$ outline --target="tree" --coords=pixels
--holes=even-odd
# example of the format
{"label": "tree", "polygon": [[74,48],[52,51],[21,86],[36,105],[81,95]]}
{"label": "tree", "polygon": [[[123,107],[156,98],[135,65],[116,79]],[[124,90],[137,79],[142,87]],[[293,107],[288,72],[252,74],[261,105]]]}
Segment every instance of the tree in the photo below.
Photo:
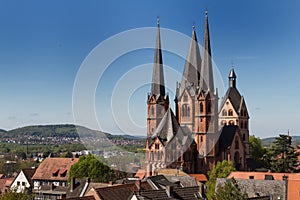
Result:
{"label": "tree", "polygon": [[233,178],[226,181],[225,185],[219,188],[218,189],[215,195],[214,199],[217,200],[246,200],[248,199],[248,195],[247,194],[242,192],[239,187],[237,181]]}
{"label": "tree", "polygon": [[263,157],[266,153],[266,149],[263,147],[262,142],[260,138],[256,137],[253,135],[251,135],[249,139],[250,149],[250,158],[251,158],[257,162],[262,164],[262,159]]}
{"label": "tree", "polygon": [[213,199],[215,193],[216,179],[219,178],[226,178],[232,171],[236,171],[236,170],[233,163],[229,161],[229,162],[225,160],[221,162],[218,162],[216,166],[210,171],[208,173],[209,179],[206,183],[206,194],[208,198],[209,199]]}
{"label": "tree", "polygon": [[29,200],[33,199],[33,196],[32,195],[28,195],[26,192],[22,192],[18,193],[14,190],[8,190],[8,191],[0,196],[0,200]]}
{"label": "tree", "polygon": [[98,159],[96,158],[92,155],[89,155],[85,156],[81,156],[78,161],[78,162],[71,166],[70,173],[70,177],[81,178],[91,178],[93,181],[98,182],[108,182],[114,179],[114,171],[104,164]]}
{"label": "tree", "polygon": [[268,153],[269,162],[270,168],[273,172],[296,172],[297,162],[298,164],[298,158],[297,158],[299,154],[295,152],[294,147],[292,147],[292,137],[288,135],[284,135],[282,134],[275,138],[275,140],[271,146],[270,150]]}

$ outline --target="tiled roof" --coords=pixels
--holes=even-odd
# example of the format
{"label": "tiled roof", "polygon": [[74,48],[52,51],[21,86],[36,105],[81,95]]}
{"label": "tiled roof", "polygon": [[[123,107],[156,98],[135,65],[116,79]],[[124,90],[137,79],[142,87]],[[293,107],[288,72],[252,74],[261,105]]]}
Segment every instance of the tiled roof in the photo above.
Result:
{"label": "tiled roof", "polygon": [[14,179],[15,178],[1,178],[0,181],[0,193],[6,192],[4,191],[9,188],[12,183]]}
{"label": "tiled roof", "polygon": [[88,191],[89,191],[93,188],[104,188],[109,186],[109,184],[107,183],[102,183],[90,182],[87,188],[85,193],[83,194],[86,195]]}
{"label": "tiled roof", "polygon": [[198,186],[198,184],[196,178],[189,176],[175,176],[165,175],[165,176],[170,182],[174,183],[178,183],[180,186],[185,187],[191,187]]}
{"label": "tiled roof", "polygon": [[158,175],[167,175],[182,176],[188,176],[188,174],[187,174],[181,170],[177,169],[165,168],[161,168],[157,170]]}
{"label": "tiled roof", "polygon": [[252,177],[256,180],[265,180],[265,175],[272,175],[275,181],[276,180],[282,180],[284,175],[288,177],[288,180],[299,180],[300,182],[300,173],[281,173],[263,172],[241,172],[237,171],[235,172],[231,172],[229,176],[226,178],[244,179],[249,179],[250,176],[254,176]]}
{"label": "tiled roof", "polygon": [[[97,188],[95,189],[100,198],[104,200],[126,200],[131,196],[134,191],[138,191],[138,189],[135,183],[130,183],[128,184],[114,186],[103,188]],[[152,190],[152,187],[146,182],[141,182],[141,190]]]}
{"label": "tiled roof", "polygon": [[72,185],[72,184],[69,185],[67,191],[66,196],[67,198],[76,197],[80,196],[81,193],[87,183],[87,180],[82,180],[76,179],[74,180],[73,191],[72,188],[71,189]]}
{"label": "tiled roof", "polygon": [[40,180],[67,181],[68,179],[69,171],[70,167],[78,161],[78,158],[46,158],[39,166],[34,174],[32,178],[34,180]]}
{"label": "tiled roof", "polygon": [[138,198],[136,199],[143,200],[149,200],[147,199],[156,200],[173,200],[174,198],[168,196],[165,190],[163,189],[159,189],[161,190],[144,191],[138,191],[134,192],[134,195]]}
{"label": "tiled roof", "polygon": [[178,186],[178,184],[173,183],[168,180],[164,175],[159,175],[155,176],[151,176],[147,178],[147,180],[150,184],[151,185],[156,189],[163,189],[167,186]]}
{"label": "tiled roof", "polygon": [[94,196],[83,196],[85,197],[80,197],[68,198],[65,200],[96,200]]}
{"label": "tiled roof", "polygon": [[145,177],[146,173],[146,171],[142,169],[139,169],[136,173],[134,177],[142,179]]}
{"label": "tiled roof", "polygon": [[36,170],[36,168],[30,168],[28,169],[24,169],[22,170],[26,178],[30,184],[32,186],[33,186],[33,182],[32,178]]}
{"label": "tiled roof", "polygon": [[200,196],[198,187],[185,187],[181,188],[173,188],[173,192],[172,190],[171,194],[168,194],[167,190],[163,189],[148,191],[140,191],[134,192],[134,195],[140,200],[150,199],[153,200],[171,200],[175,199],[186,200],[197,200],[201,199]]}
{"label": "tiled roof", "polygon": [[177,199],[186,200],[193,200],[193,199],[195,200],[200,199],[199,191],[199,187],[184,187],[180,188],[174,188],[174,192],[173,196]]}
{"label": "tiled roof", "polygon": [[189,176],[196,178],[197,181],[202,182],[206,182],[208,180],[205,174],[189,174]]}
{"label": "tiled roof", "polygon": [[[286,193],[286,185],[285,181],[281,180],[263,180],[243,179],[236,179],[238,185],[240,190],[243,192],[247,193],[248,197],[265,196],[273,195],[273,199],[284,199],[284,197]],[[216,190],[224,185],[228,179],[224,178],[217,178],[216,185]],[[293,198],[289,200],[296,200]]]}
{"label": "tiled roof", "polygon": [[262,172],[231,172],[231,173],[227,178],[243,179],[249,179],[251,175],[256,180],[265,180],[266,178],[266,174],[268,179],[272,176],[274,180],[278,180],[278,181],[283,179],[283,176],[287,176],[288,184],[288,199],[295,200],[300,200],[300,195],[299,197],[300,191],[300,173],[280,173]]}

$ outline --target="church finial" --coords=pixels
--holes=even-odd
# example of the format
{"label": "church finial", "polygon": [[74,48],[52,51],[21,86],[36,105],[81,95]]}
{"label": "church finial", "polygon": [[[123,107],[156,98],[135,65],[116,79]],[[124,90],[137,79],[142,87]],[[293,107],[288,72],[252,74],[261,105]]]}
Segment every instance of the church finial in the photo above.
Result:
{"label": "church finial", "polygon": [[160,17],[158,15],[157,20],[157,26],[160,26]]}

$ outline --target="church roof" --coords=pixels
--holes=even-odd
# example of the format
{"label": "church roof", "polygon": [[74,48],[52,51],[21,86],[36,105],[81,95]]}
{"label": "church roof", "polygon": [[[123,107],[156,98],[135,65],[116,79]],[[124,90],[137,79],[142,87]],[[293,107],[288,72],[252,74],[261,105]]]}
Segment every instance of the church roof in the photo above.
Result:
{"label": "church roof", "polygon": [[238,127],[234,125],[235,126],[230,125],[232,126],[223,126],[223,128],[219,131],[221,131],[219,139],[219,143],[220,151],[228,149],[231,145],[234,139],[235,134]]}
{"label": "church roof", "polygon": [[233,87],[229,87],[223,99],[223,102],[221,104],[221,108],[223,107],[227,99],[229,99],[232,104],[233,107],[237,113],[239,113],[243,102],[244,100],[243,96],[241,96],[241,95],[237,89],[238,88]]}
{"label": "church roof", "polygon": [[151,92],[152,94],[165,96],[164,76],[163,71],[163,65],[162,54],[161,45],[160,32],[160,28],[159,19],[157,24],[158,26],[157,30],[156,43],[154,59],[154,63],[152,79],[152,85]]}
{"label": "church roof", "polygon": [[184,69],[183,76],[181,82],[181,90],[180,92],[182,93],[184,89],[185,88],[190,86],[196,88],[199,84],[200,73],[201,67],[201,57],[196,34],[195,29],[193,26],[192,36],[188,53]]}
{"label": "church roof", "polygon": [[150,146],[152,142],[157,136],[160,140],[165,146],[171,142],[175,140],[176,140],[182,145],[183,145],[190,141],[187,139],[190,139],[187,133],[180,127],[178,122],[174,114],[170,108],[166,111],[166,112],[164,116],[153,134],[150,139],[149,137],[148,139],[148,143]]}
{"label": "church roof", "polygon": [[214,92],[213,70],[212,67],[211,49],[210,42],[209,27],[208,18],[208,14],[206,10],[206,19],[205,24],[204,39],[203,46],[202,59],[200,77],[200,89],[207,91]]}

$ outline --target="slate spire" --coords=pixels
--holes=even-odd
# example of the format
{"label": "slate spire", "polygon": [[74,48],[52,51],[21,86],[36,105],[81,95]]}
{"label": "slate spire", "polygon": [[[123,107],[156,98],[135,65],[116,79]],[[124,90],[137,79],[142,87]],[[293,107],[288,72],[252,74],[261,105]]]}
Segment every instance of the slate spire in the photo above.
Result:
{"label": "slate spire", "polygon": [[234,73],[234,68],[233,66],[231,70],[228,79],[229,77],[229,87],[232,88],[236,88],[236,77],[237,79],[235,72]]}
{"label": "slate spire", "polygon": [[211,52],[210,39],[209,30],[208,15],[208,11],[206,11],[205,29],[204,34],[203,50],[202,55],[202,60],[200,76],[200,88],[206,91],[214,92],[214,85],[213,74],[212,65]]}
{"label": "slate spire", "polygon": [[163,71],[162,51],[161,49],[160,30],[160,22],[158,17],[157,24],[157,28],[156,43],[154,59],[154,63],[152,79],[152,86],[151,91],[152,95],[158,95],[165,96],[164,76]]}
{"label": "slate spire", "polygon": [[[197,87],[199,84],[200,75],[201,65],[201,59],[200,52],[196,35],[195,28],[193,25],[192,36],[189,49],[187,56],[185,65],[182,79],[181,84],[183,87],[192,86]],[[187,85],[185,84],[186,82],[187,84]]]}

